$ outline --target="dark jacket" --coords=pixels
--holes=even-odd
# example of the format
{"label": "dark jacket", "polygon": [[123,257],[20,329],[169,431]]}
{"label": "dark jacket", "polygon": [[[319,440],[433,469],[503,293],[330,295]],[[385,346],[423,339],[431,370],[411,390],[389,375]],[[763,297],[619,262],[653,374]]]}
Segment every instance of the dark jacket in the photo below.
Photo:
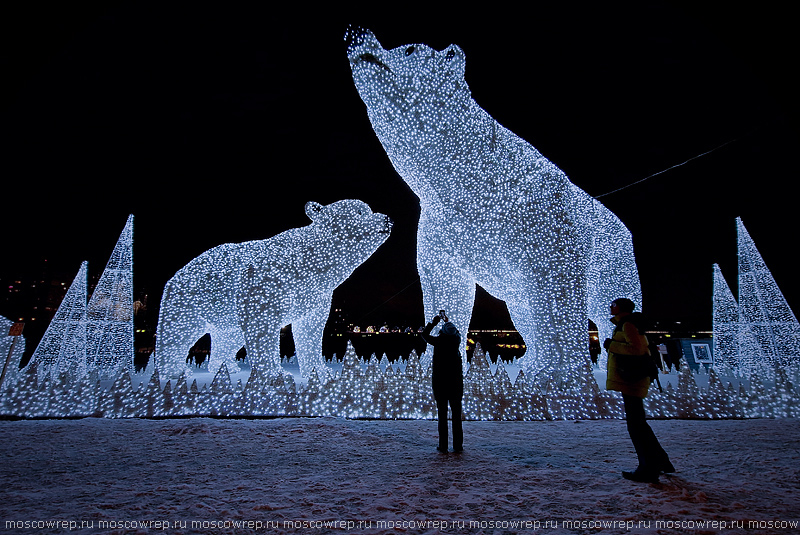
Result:
{"label": "dark jacket", "polygon": [[460,351],[461,335],[452,323],[446,322],[437,336],[430,335],[435,323],[428,323],[421,334],[424,340],[434,348],[433,355],[432,385],[435,398],[461,396],[463,392],[463,375],[461,355]]}

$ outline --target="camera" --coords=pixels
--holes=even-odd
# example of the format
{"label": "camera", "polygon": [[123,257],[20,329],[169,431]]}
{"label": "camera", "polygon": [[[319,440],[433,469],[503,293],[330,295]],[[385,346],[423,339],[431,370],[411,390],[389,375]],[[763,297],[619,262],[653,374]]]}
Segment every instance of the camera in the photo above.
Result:
{"label": "camera", "polygon": [[445,319],[446,318],[445,311],[443,308],[441,311],[440,309],[438,314],[441,319]]}

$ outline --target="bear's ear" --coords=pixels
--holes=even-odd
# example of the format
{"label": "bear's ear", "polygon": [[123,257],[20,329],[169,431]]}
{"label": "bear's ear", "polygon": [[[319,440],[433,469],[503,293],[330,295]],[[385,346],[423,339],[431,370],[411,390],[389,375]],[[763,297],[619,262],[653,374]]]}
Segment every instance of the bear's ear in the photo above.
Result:
{"label": "bear's ear", "polygon": [[308,217],[313,221],[315,221],[323,210],[324,207],[320,204],[316,202],[311,201],[306,203],[305,208],[305,212]]}
{"label": "bear's ear", "polygon": [[443,51],[444,62],[452,72],[456,72],[463,80],[465,69],[465,56],[462,49],[457,45],[451,45]]}

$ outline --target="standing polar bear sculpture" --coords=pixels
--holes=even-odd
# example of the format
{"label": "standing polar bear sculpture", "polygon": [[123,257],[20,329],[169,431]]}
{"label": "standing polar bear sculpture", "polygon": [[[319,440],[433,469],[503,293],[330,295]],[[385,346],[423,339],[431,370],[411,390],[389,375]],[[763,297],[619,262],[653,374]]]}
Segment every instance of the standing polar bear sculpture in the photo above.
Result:
{"label": "standing polar bear sculpture", "polygon": [[468,332],[477,284],[504,302],[528,349],[521,362],[527,371],[567,385],[588,358],[588,321],[591,317],[607,334],[608,305],[616,297],[628,297],[641,304],[641,293],[630,233],[614,214],[570,182],[564,173],[528,143],[499,124],[473,100],[464,78],[465,60],[463,51],[454,44],[439,52],[419,43],[385,50],[370,30],[350,28],[345,38],[354,82],[374,129],[396,171],[420,199],[421,209],[417,238],[417,264],[422,286],[425,318],[430,318],[442,307],[461,332]]}
{"label": "standing polar bear sculpture", "polygon": [[177,272],[166,284],[160,310],[156,346],[156,362],[161,375],[178,376],[186,369],[186,360],[189,349],[205,332],[212,336],[208,370],[214,373],[225,363],[229,369],[239,369],[234,356],[244,345],[253,372],[265,381],[280,374],[280,328],[291,323],[301,375],[308,376],[314,368],[320,376],[328,372],[322,353],[323,330],[330,312],[333,291],[388,238],[392,225],[388,216],[372,212],[368,205],[358,200],[343,200],[326,206],[313,202],[306,203],[305,211],[313,223],[305,227],[289,230],[265,240],[220,245],[203,253]]}

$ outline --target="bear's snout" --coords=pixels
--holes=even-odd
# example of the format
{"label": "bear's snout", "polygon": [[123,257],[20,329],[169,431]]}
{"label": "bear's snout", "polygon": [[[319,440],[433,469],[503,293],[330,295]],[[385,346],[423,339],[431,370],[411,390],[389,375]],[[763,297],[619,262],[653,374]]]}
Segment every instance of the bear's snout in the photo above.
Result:
{"label": "bear's snout", "polygon": [[359,55],[356,59],[356,61],[363,62],[371,63],[375,65],[384,69],[389,72],[392,72],[390,68],[377,57],[370,53],[366,53]]}
{"label": "bear's snout", "polygon": [[359,26],[348,25],[345,34],[345,41],[348,49],[354,48],[364,43],[366,36],[372,33],[368,30]]}

